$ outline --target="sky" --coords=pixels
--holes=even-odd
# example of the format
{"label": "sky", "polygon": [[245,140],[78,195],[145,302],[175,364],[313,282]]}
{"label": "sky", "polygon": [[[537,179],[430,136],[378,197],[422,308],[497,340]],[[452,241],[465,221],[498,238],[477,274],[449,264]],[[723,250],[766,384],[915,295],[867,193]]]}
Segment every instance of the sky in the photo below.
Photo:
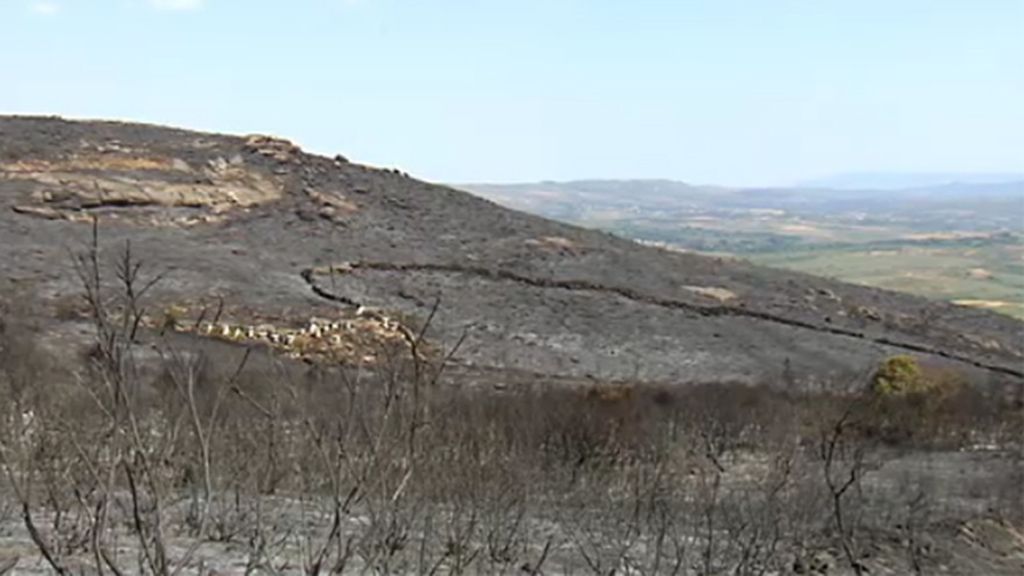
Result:
{"label": "sky", "polygon": [[0,112],[133,120],[220,132],[269,133],[287,137],[312,151],[404,170],[429,180],[461,183],[610,178],[668,178],[703,184],[780,185],[844,172],[1024,172],[1024,0],[267,0],[0,0]]}

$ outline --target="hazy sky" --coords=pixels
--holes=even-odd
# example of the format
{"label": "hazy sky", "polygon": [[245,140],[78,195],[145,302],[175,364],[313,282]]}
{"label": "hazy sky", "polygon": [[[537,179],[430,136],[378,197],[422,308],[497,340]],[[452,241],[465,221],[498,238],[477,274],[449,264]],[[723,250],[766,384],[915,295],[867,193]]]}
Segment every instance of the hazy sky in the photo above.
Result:
{"label": "hazy sky", "polygon": [[358,161],[402,168],[427,179],[458,182],[619,177],[665,177],[701,183],[779,184],[845,171],[1018,172],[1024,170],[1024,0],[292,0],[0,0],[0,113],[38,113],[139,120],[215,131],[277,133],[321,153],[341,152]]}

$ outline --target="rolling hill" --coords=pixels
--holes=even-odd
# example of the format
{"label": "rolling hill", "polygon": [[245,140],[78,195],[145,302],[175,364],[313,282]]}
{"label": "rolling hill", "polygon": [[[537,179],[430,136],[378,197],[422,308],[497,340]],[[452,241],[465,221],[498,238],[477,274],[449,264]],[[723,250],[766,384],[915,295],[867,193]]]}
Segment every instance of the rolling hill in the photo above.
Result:
{"label": "rolling hill", "polygon": [[[172,317],[179,328],[217,308],[220,325],[203,327],[206,336],[236,345],[249,343],[298,358],[314,353],[285,342],[286,334],[319,319],[335,327],[335,337],[315,350],[320,357],[373,363],[368,341],[401,337],[402,330],[417,330],[437,307],[427,338],[441,346],[463,340],[453,360],[458,373],[469,381],[495,385],[537,380],[563,382],[634,381],[676,384],[713,381],[782,382],[801,387],[847,381],[894,354],[910,353],[986,382],[1020,383],[1024,356],[1020,322],[994,313],[719,257],[674,252],[510,209],[458,190],[417,180],[399,171],[307,154],[285,140],[264,136],[226,136],[137,124],[66,121],[58,118],[4,117],[0,123],[0,286],[11,297],[39,302],[38,322],[53,346],[73,346],[87,324],[74,308],[79,287],[67,251],[88,242],[93,219],[99,222],[101,248],[109,255],[129,239],[133,251],[166,277],[154,291],[153,326]],[[573,209],[587,197],[624,203],[613,209],[627,212],[636,195],[612,193],[620,187],[596,183],[565,192],[564,209]],[[722,191],[687,187],[693,204],[710,203],[729,211],[757,191]],[[680,208],[662,192],[682,185],[659,183],[642,187],[669,212]],[[772,207],[784,208],[806,196],[780,194]],[[271,328],[285,334],[271,342]]]}

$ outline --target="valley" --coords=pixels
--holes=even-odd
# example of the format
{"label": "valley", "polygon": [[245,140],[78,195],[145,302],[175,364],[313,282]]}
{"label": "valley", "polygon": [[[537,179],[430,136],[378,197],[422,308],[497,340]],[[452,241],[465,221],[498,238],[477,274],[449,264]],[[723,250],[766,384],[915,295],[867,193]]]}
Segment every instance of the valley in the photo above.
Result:
{"label": "valley", "polygon": [[746,259],[756,263],[988,309],[1020,318],[1024,317],[1024,182],[960,184],[900,190],[738,189],[693,186],[669,181],[583,181],[579,182],[464,186],[506,205],[668,248]]}

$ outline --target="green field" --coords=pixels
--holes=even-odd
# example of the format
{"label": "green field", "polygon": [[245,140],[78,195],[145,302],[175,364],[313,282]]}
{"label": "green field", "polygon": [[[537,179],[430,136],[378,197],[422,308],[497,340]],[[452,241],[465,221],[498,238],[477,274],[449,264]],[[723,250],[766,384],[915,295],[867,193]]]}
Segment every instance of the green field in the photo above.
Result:
{"label": "green field", "polygon": [[1024,246],[1018,241],[996,241],[982,242],[974,240],[935,246],[913,242],[901,245],[895,242],[861,245],[831,246],[743,255],[756,263],[831,277],[846,281],[922,295],[931,298],[955,301],[962,304],[982,307],[1024,319]]}
{"label": "green field", "polygon": [[612,223],[584,223],[589,226],[606,228],[621,235],[702,252],[741,257],[763,265],[788,269],[988,309],[1024,319],[1024,235],[1005,232],[943,235],[898,227],[858,227],[826,221],[811,223],[782,219],[730,219],[671,222],[632,218]]}

